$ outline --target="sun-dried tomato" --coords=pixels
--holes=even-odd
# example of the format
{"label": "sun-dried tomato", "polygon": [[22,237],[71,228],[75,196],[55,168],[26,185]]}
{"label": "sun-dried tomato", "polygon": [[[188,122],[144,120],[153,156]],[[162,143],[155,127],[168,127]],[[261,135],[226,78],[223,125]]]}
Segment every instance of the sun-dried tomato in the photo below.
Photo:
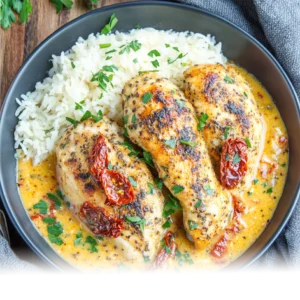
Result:
{"label": "sun-dried tomato", "polygon": [[[164,238],[165,244],[166,247],[162,248],[157,255],[153,263],[152,268],[154,269],[162,266],[169,258],[175,256],[176,244],[173,239],[173,235],[171,231],[168,231],[165,236]],[[167,246],[167,250],[166,248]]]}
{"label": "sun-dried tomato", "polygon": [[90,170],[93,176],[100,182],[101,182],[101,176],[102,172],[108,165],[108,156],[107,152],[108,152],[107,146],[105,140],[105,138],[100,134],[92,149],[90,156]]}
{"label": "sun-dried tomato", "polygon": [[116,171],[105,169],[101,175],[101,180],[105,193],[107,197],[107,201],[109,204],[116,205],[121,206],[119,205],[127,204],[134,201],[135,197],[133,189],[131,184],[127,178],[120,173]]}
{"label": "sun-dried tomato", "polygon": [[248,148],[246,143],[243,139],[239,138],[231,139],[230,137],[224,144],[222,148],[221,160],[220,169],[220,179],[223,186],[230,189],[234,188],[243,178],[247,171],[247,162],[248,158],[247,154]]}
{"label": "sun-dried tomato", "polygon": [[121,232],[124,228],[124,222],[120,219],[116,217],[111,216],[104,208],[94,205],[90,202],[86,200],[81,206],[79,213],[79,217],[81,220],[89,229],[94,235],[101,235],[106,236],[112,238],[116,238],[120,236]]}
{"label": "sun-dried tomato", "polygon": [[211,255],[216,258],[222,258],[223,256],[227,251],[227,243],[228,239],[227,239],[226,235],[223,235],[213,247],[210,251],[210,255]]}

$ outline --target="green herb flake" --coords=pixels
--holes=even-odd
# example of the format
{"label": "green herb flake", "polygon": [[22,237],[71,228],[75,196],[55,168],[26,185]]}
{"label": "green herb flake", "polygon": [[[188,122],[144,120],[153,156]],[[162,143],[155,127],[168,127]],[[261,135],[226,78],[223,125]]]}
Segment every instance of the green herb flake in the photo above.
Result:
{"label": "green herb flake", "polygon": [[152,183],[148,182],[147,184],[149,188],[149,191],[146,193],[149,194],[153,195],[154,193],[154,185]]}
{"label": "green herb flake", "polygon": [[179,52],[179,51],[178,47],[173,47],[173,48],[175,51]]}
{"label": "green herb flake", "polygon": [[230,160],[230,155],[227,153],[226,152],[225,160],[228,161]]}
{"label": "green herb flake", "polygon": [[71,61],[71,65],[74,70],[76,67],[73,61]]}
{"label": "green herb flake", "polygon": [[48,198],[53,201],[55,202],[55,208],[58,209],[62,206],[62,202],[57,195],[51,193],[47,193]]}
{"label": "green herb flake", "polygon": [[157,50],[153,50],[149,52],[148,55],[149,56],[153,58],[154,57],[159,57],[161,55],[160,52],[157,51]]}
{"label": "green herb flake", "polygon": [[196,145],[196,142],[184,140],[179,140],[180,143],[186,145],[193,147],[197,146]]}
{"label": "green herb flake", "polygon": [[111,32],[118,22],[118,19],[116,17],[114,13],[113,13],[110,18],[109,23],[104,26],[101,31],[101,34],[107,34]]}
{"label": "green herb flake", "polygon": [[224,81],[231,84],[235,81],[230,77],[226,75],[224,78]]}
{"label": "green herb flake", "polygon": [[141,231],[144,231],[144,227],[146,222],[146,220],[138,216],[126,216],[126,221],[130,223],[133,223],[140,226]]}
{"label": "green herb flake", "polygon": [[154,178],[154,180],[156,187],[160,190],[162,190],[163,185],[163,181],[159,178],[155,177],[157,178]]}
{"label": "green herb flake", "polygon": [[174,139],[170,139],[172,140],[167,140],[165,141],[165,145],[166,145],[171,148],[174,149],[176,146],[176,140]]}
{"label": "green herb flake", "polygon": [[197,127],[199,131],[203,131],[204,128],[209,117],[208,114],[205,113],[201,115],[199,120],[198,121],[198,125]]}
{"label": "green herb flake", "polygon": [[76,232],[76,239],[74,241],[74,245],[76,246],[80,244],[82,239],[82,233],[80,230],[77,234]]}
{"label": "green herb flake", "polygon": [[138,59],[136,58],[134,59],[133,60],[133,61],[135,64],[138,63]]}
{"label": "green herb flake", "polygon": [[247,99],[248,95],[247,94],[244,90],[243,94]]}
{"label": "green herb flake", "polygon": [[87,237],[85,241],[86,243],[90,244],[90,245],[88,249],[91,253],[97,253],[98,251],[98,244],[96,240],[97,239],[95,239],[91,236],[87,236]]}
{"label": "green herb flake", "polygon": [[165,44],[165,47],[168,48],[170,47],[170,44]]}
{"label": "green herb flake", "polygon": [[254,179],[253,182],[255,184],[256,184],[260,181],[258,179]]}
{"label": "green herb flake", "polygon": [[160,71],[158,70],[142,70],[144,71],[139,71],[138,73],[139,75],[150,72],[155,72],[153,73],[158,72]]}
{"label": "green herb flake", "polygon": [[266,188],[264,187],[267,187],[267,183],[263,183],[262,186],[262,187]]}
{"label": "green herb flake", "polygon": [[136,116],[135,113],[132,117],[132,118],[131,122],[134,123],[136,123]]}
{"label": "green herb flake", "polygon": [[106,54],[110,54],[118,51],[114,49],[111,50],[104,53]]}
{"label": "green herb flake", "polygon": [[48,234],[49,241],[54,244],[61,246],[63,244],[63,240],[59,237],[57,237],[51,234]]}
{"label": "green herb flake", "polygon": [[66,116],[66,120],[72,124],[74,125],[75,128],[80,122],[74,119],[67,117]]}
{"label": "green herb flake", "polygon": [[143,45],[136,40],[134,41],[132,41],[128,44],[121,48],[123,49],[118,53],[121,55],[125,53],[129,53],[131,49],[132,50],[135,52],[137,52],[141,47]]}
{"label": "green herb flake", "polygon": [[153,61],[151,61],[152,65],[156,68],[160,66],[158,60],[157,59]]}
{"label": "green herb flake", "polygon": [[198,200],[195,205],[196,209],[197,208],[201,207],[202,203],[202,200]]}
{"label": "green herb flake", "polygon": [[188,53],[184,54],[184,56],[181,52],[175,59],[168,58],[168,64],[172,64],[179,59],[181,59],[185,57]]}
{"label": "green herb flake", "polygon": [[112,164],[111,163],[110,161],[107,168],[109,169],[107,170],[112,170],[113,168]]}
{"label": "green herb flake", "polygon": [[56,237],[60,236],[63,232],[64,231],[62,226],[60,222],[57,223],[53,225],[48,226],[47,229],[48,234],[50,234]]}
{"label": "green herb flake", "polygon": [[103,49],[108,48],[112,45],[109,43],[105,44],[101,44],[99,45],[100,49]]}
{"label": "green herb flake", "polygon": [[142,27],[138,24],[136,24],[135,27],[135,29],[140,29]]}
{"label": "green herb flake", "polygon": [[171,227],[171,223],[170,220],[167,220],[162,226],[163,229],[166,229]]}
{"label": "green herb flake", "polygon": [[145,105],[146,104],[152,99],[153,94],[149,92],[147,92],[143,95],[142,100],[142,101]]}
{"label": "green herb flake", "polygon": [[273,192],[273,188],[271,187],[267,189],[266,193],[269,194]]}
{"label": "green herb flake", "polygon": [[183,191],[184,189],[184,187],[179,185],[174,185],[171,189],[175,195],[176,194],[177,194]]}
{"label": "green herb flake", "polygon": [[282,166],[280,167],[286,167],[286,163],[284,163],[280,165]]}
{"label": "green herb flake", "polygon": [[48,203],[46,201],[42,200],[39,201],[39,202],[33,205],[34,210],[35,209],[39,209],[39,213],[42,214],[47,214],[48,208]]}
{"label": "green herb flake", "polygon": [[170,215],[174,213],[178,210],[182,210],[182,208],[178,199],[175,197],[171,195],[169,195],[169,199],[167,200],[166,201],[164,206],[163,209],[162,217],[165,218],[169,217]]}
{"label": "green herb flake", "polygon": [[153,168],[154,168],[154,164],[152,156],[150,152],[145,152],[144,150],[143,154],[143,158],[140,159]]}
{"label": "green herb flake", "polygon": [[49,225],[53,225],[56,221],[54,218],[48,217],[44,217],[43,220],[43,222]]}
{"label": "green herb flake", "polygon": [[132,178],[134,177],[128,176],[128,179],[132,186],[135,187],[137,186],[137,182]]}
{"label": "green herb flake", "polygon": [[208,184],[204,186],[204,189],[207,195],[213,195],[214,194],[214,190],[211,188],[209,184]]}
{"label": "green herb flake", "polygon": [[251,142],[250,142],[249,138],[245,137],[247,138],[244,139],[248,147],[248,148],[252,148]]}
{"label": "green herb flake", "polygon": [[235,155],[234,155],[232,163],[235,164],[239,163],[241,160],[238,154],[239,153],[235,153]]}
{"label": "green herb flake", "polygon": [[181,266],[183,263],[192,264],[194,263],[190,256],[190,254],[186,252],[183,254],[178,250],[175,251],[175,256],[177,260],[179,265]]}
{"label": "green herb flake", "polygon": [[224,132],[224,138],[227,139],[228,137],[229,130],[232,128],[228,126],[226,126]]}
{"label": "green herb flake", "polygon": [[198,224],[191,220],[188,220],[188,225],[190,230],[194,230],[198,228]]}
{"label": "green herb flake", "polygon": [[185,106],[185,101],[183,100],[179,100],[177,99],[175,100],[179,107],[182,108]]}

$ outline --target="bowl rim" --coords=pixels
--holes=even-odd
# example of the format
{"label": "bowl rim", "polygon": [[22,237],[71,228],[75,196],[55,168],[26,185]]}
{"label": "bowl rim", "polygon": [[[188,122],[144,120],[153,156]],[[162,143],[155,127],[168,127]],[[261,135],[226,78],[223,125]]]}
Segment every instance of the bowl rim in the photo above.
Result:
{"label": "bowl rim", "polygon": [[[283,68],[277,60],[265,46],[255,38],[241,28],[225,18],[201,8],[176,2],[160,1],[153,0],[151,1],[138,1],[114,4],[98,8],[84,14],[70,21],[59,28],[41,42],[24,61],[14,77],[5,95],[4,100],[1,106],[0,117],[0,132],[2,132],[4,126],[5,126],[2,120],[2,115],[6,112],[9,101],[13,101],[10,95],[17,80],[22,71],[30,62],[33,57],[38,53],[41,48],[45,47],[50,40],[54,38],[70,26],[79,21],[92,15],[105,11],[112,11],[117,8],[141,6],[167,6],[176,7],[185,10],[189,10],[197,12],[219,20],[239,31],[249,39],[269,57],[287,84],[290,91],[293,96],[298,115],[298,119],[300,119],[300,101],[291,81]],[[53,267],[61,271],[65,271],[48,258],[44,253],[37,248],[27,235],[13,213],[12,213],[8,198],[2,187],[2,175],[0,172],[0,193],[5,210],[8,215],[10,220],[20,235],[30,248],[44,261]],[[260,251],[245,263],[243,265],[240,269],[244,269],[248,267],[263,255],[275,241],[285,227],[293,212],[296,206],[300,196],[300,183],[298,183],[298,187],[291,204],[286,214],[274,233],[265,244]],[[0,138],[0,149],[2,142]],[[65,262],[71,266],[69,262]]]}

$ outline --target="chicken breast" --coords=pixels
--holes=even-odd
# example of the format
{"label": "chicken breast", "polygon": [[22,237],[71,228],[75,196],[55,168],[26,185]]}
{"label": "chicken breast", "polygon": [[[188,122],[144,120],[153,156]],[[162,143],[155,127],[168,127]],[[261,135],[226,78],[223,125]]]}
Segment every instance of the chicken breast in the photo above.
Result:
{"label": "chicken breast", "polygon": [[149,184],[155,186],[152,175],[144,163],[134,156],[129,156],[131,144],[122,137],[122,129],[104,116],[102,120],[96,123],[91,120],[78,124],[76,128],[72,126],[68,128],[60,140],[57,147],[57,176],[60,187],[70,204],[70,209],[81,223],[83,227],[95,236],[101,235],[106,239],[110,239],[116,246],[120,248],[128,260],[141,261],[146,257],[152,261],[160,248],[160,241],[163,236],[162,221],[163,197],[160,191],[154,187],[149,190]]}
{"label": "chicken breast", "polygon": [[182,207],[184,224],[187,233],[199,249],[207,247],[227,224],[232,210],[231,197],[221,186],[216,177],[206,149],[205,143],[200,133],[197,129],[197,123],[193,107],[185,98],[184,94],[173,84],[168,80],[160,77],[153,73],[148,73],[138,76],[126,83],[122,93],[123,114],[129,121],[126,126],[130,139],[152,155],[155,166],[161,179],[174,196],[178,198]]}
{"label": "chicken breast", "polygon": [[[247,82],[232,66],[228,65],[224,66],[219,64],[208,64],[206,65],[197,65],[188,69],[184,72],[185,82],[185,95],[195,108],[196,113],[200,120],[204,135],[205,142],[216,172],[221,180],[223,185],[229,188],[233,188],[243,190],[249,189],[256,174],[263,149],[266,127],[263,117],[258,111],[257,105]],[[235,139],[237,139],[241,152],[245,152],[246,161],[244,167],[248,170],[241,174],[234,169],[227,173],[227,178],[223,179],[222,166],[220,171],[220,163],[222,155],[222,147],[227,149],[229,144],[233,144]],[[240,160],[242,156],[239,154],[234,161],[234,156],[228,159],[233,159],[233,163]],[[225,160],[228,153],[224,153]],[[234,163],[231,167],[235,168]],[[226,142],[227,139],[227,144],[223,147]]]}

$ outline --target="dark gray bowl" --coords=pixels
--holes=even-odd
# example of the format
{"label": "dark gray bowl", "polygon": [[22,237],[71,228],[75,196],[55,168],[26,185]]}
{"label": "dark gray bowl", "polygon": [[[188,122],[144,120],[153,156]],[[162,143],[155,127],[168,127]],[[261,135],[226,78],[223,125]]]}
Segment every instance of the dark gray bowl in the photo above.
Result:
{"label": "dark gray bowl", "polygon": [[121,31],[128,31],[138,24],[142,27],[153,27],[157,29],[183,31],[187,30],[215,36],[217,40],[222,42],[224,54],[229,58],[252,73],[262,82],[273,98],[287,127],[290,145],[290,157],[288,177],[284,191],[275,214],[270,223],[256,242],[239,258],[232,265],[242,267],[250,264],[266,251],[282,230],[291,215],[299,195],[300,161],[300,147],[299,102],[290,81],[282,68],[274,58],[260,43],[243,31],[227,21],[199,9],[173,3],[152,1],[153,2],[127,3],[98,9],[82,16],[62,27],[43,42],[26,61],[17,74],[6,96],[3,108],[0,129],[1,140],[0,145],[0,174],[2,199],[8,215],[20,234],[32,249],[46,261],[58,269],[70,268],[70,265],[57,255],[39,234],[30,221],[21,203],[16,184],[16,165],[13,134],[17,121],[15,114],[17,105],[14,99],[29,90],[33,90],[36,82],[40,81],[47,76],[47,72],[51,66],[49,60],[52,54],[58,55],[72,46],[80,36],[86,38],[92,32],[96,33],[102,28],[114,11],[119,19],[117,29]]}

